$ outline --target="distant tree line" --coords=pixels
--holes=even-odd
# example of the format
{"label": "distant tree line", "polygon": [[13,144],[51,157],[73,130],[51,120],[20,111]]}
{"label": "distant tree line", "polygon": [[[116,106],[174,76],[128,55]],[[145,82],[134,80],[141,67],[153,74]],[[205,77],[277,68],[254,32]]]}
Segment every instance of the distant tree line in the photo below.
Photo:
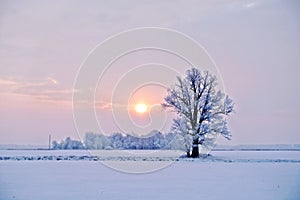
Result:
{"label": "distant tree line", "polygon": [[107,136],[100,134],[89,132],[85,134],[84,141],[73,140],[69,137],[68,137],[60,142],[54,141],[52,143],[52,149],[56,150],[59,149],[146,149],[169,149],[184,150],[185,145],[185,141],[183,137],[177,134],[172,133],[164,134],[158,131],[156,131],[151,133],[151,136],[147,137],[138,137],[128,134],[115,133],[111,135]]}
{"label": "distant tree line", "polygon": [[52,143],[52,149],[56,149],[54,150],[61,149],[85,149],[85,145],[80,141],[76,140],[73,140],[69,137],[68,137],[64,140],[62,140],[59,144],[58,142],[54,140]]}

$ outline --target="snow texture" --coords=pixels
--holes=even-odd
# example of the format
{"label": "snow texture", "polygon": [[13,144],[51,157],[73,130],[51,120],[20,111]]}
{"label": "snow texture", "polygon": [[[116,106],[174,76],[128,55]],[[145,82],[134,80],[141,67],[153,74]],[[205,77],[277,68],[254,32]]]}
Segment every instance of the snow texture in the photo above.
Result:
{"label": "snow texture", "polygon": [[[259,151],[245,152],[231,151],[223,152],[212,152],[213,156],[203,159],[182,159],[166,168],[152,173],[140,174],[131,174],[121,173],[104,166],[100,162],[80,161],[24,161],[4,160],[0,161],[0,199],[11,200],[9,199],[37,200],[70,199],[74,200],[87,199],[152,199],[194,199],[196,194],[197,199],[263,199],[267,200],[286,199],[295,200],[300,198],[300,176],[299,151],[285,151],[267,152]],[[72,156],[89,156],[89,152],[83,151],[0,151],[1,156]],[[106,158],[122,156],[122,151],[107,151]],[[178,153],[170,151],[161,151],[161,157],[173,157]],[[136,161],[121,160],[115,162],[122,162],[130,164],[140,162]],[[298,162],[276,162],[276,160],[286,160]],[[147,165],[158,161],[143,161]],[[146,158],[149,154],[145,150],[142,155]],[[223,162],[218,159],[231,160],[234,162]],[[256,162],[256,160],[268,161],[273,160],[275,162]],[[241,158],[246,162],[240,162]]]}

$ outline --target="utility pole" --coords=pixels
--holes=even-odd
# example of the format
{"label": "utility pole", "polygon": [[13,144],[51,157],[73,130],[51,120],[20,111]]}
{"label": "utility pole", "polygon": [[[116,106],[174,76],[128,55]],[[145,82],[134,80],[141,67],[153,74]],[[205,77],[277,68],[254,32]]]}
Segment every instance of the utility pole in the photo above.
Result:
{"label": "utility pole", "polygon": [[48,148],[50,151],[51,147],[51,134],[49,134],[49,144]]}

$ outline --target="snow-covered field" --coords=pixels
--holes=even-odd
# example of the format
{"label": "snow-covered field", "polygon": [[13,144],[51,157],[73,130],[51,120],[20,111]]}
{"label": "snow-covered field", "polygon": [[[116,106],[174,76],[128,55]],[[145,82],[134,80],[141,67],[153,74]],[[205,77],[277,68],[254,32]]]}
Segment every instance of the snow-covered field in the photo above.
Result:
{"label": "snow-covered field", "polygon": [[[179,158],[181,152],[167,151],[95,151],[91,154],[86,151],[24,151],[0,150],[0,157],[5,159],[0,160],[0,200],[13,199],[31,200],[40,199],[50,200],[57,199],[154,199],[284,199],[300,199],[300,151],[214,151],[211,156],[205,159],[189,159]],[[152,166],[168,166],[154,172],[141,174],[123,173],[106,166],[112,166],[125,165],[130,168],[134,168],[150,172]],[[31,158],[26,160],[20,158]]]}

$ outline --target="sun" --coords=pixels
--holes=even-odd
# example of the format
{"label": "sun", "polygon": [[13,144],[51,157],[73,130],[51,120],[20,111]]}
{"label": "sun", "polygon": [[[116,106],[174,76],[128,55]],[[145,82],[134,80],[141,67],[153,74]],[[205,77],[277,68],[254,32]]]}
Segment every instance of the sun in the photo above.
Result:
{"label": "sun", "polygon": [[135,111],[138,113],[142,114],[146,112],[148,107],[146,104],[140,103],[138,104],[136,104],[135,107]]}

